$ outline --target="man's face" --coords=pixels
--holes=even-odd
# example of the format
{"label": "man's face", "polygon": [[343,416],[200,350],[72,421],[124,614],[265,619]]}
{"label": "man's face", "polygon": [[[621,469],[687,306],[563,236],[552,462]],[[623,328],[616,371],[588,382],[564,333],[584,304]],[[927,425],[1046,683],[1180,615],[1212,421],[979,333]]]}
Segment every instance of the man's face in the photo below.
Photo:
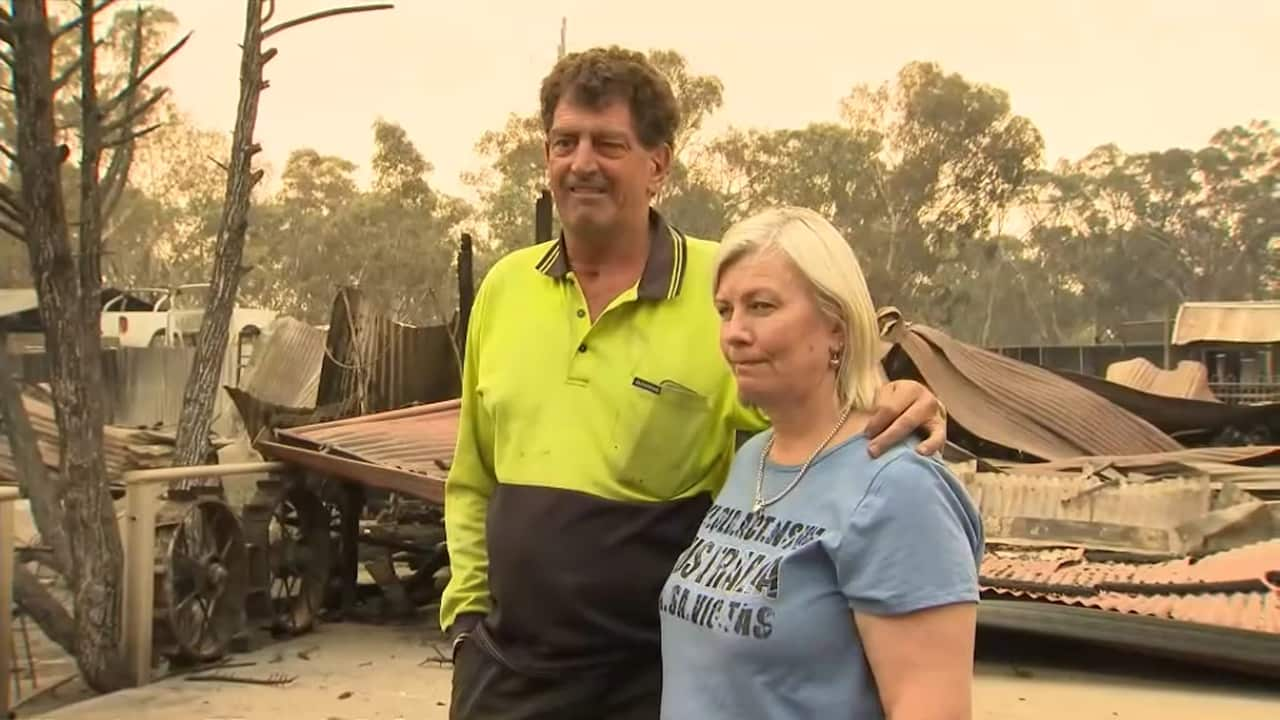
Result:
{"label": "man's face", "polygon": [[670,159],[670,149],[664,146],[651,150],[643,146],[636,134],[630,110],[624,101],[612,100],[597,110],[578,104],[566,96],[557,106],[546,142],[546,156],[549,181],[562,224],[572,233],[590,236],[606,235],[631,222],[646,222],[650,198],[660,190]]}

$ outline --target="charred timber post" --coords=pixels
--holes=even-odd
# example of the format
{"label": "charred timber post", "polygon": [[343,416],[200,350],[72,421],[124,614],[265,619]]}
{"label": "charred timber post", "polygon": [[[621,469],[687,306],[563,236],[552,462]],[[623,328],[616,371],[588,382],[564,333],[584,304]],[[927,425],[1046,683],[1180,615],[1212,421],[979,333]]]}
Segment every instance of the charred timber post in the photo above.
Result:
{"label": "charred timber post", "polygon": [[458,340],[459,356],[465,354],[468,325],[475,294],[473,264],[473,244],[471,234],[462,232],[460,243],[457,266],[458,278],[459,315],[458,324]]}
{"label": "charred timber post", "polygon": [[549,191],[544,189],[540,194],[535,206],[535,244],[550,241],[552,234],[552,203]]}
{"label": "charred timber post", "polygon": [[[210,449],[209,437],[217,389],[227,345],[231,314],[244,268],[241,263],[248,224],[248,214],[252,190],[262,177],[264,171],[252,169],[252,159],[262,149],[253,139],[261,93],[269,84],[263,77],[263,68],[277,53],[276,49],[262,49],[263,40],[282,31],[324,18],[353,13],[393,8],[391,3],[344,7],[317,12],[269,27],[264,27],[275,14],[276,0],[247,0],[240,77],[240,95],[236,116],[225,196],[218,229],[209,308],[201,325],[191,372],[184,391],[173,464],[187,466],[197,465],[204,461]],[[199,478],[190,478],[176,482],[175,489],[189,489],[218,482]]]}

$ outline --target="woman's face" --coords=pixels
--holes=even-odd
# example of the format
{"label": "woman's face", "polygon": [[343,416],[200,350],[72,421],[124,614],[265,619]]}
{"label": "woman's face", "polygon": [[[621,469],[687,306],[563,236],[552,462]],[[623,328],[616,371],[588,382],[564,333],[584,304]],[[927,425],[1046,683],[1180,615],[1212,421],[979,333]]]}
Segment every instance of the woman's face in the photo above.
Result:
{"label": "woman's face", "polygon": [[715,303],[721,318],[720,348],[735,375],[742,400],[766,410],[800,402],[817,390],[834,394],[834,374],[830,364],[832,353],[842,346],[839,326],[821,311],[809,283],[782,251],[766,250],[741,257],[722,270],[716,290]]}

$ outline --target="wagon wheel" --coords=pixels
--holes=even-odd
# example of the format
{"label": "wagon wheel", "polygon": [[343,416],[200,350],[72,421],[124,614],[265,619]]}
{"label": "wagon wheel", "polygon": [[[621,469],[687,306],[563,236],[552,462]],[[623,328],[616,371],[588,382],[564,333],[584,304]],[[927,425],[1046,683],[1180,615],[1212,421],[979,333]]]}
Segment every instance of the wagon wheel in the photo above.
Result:
{"label": "wagon wheel", "polygon": [[330,541],[328,512],[316,495],[304,486],[273,479],[259,483],[259,491],[244,509],[245,530],[256,555],[261,552],[261,562],[255,567],[254,582],[256,615],[266,615],[273,631],[296,635],[311,630],[323,606],[325,589],[330,571]]}
{"label": "wagon wheel", "polygon": [[240,522],[227,504],[217,498],[205,497],[192,500],[169,501],[160,511],[156,525],[156,565],[154,635],[158,650],[173,660],[203,662],[221,657],[242,627],[248,580],[248,558]]}

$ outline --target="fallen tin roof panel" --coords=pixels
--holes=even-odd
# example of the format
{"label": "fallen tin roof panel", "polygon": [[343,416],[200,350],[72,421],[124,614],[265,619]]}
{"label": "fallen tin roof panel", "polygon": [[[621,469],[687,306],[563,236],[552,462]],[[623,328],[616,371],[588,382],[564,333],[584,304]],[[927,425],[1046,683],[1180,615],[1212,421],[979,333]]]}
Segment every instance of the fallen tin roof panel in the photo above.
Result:
{"label": "fallen tin roof panel", "polygon": [[1059,369],[1050,369],[1056,374],[1118,405],[1186,444],[1204,446],[1227,445],[1219,440],[1224,431],[1233,430],[1238,433],[1257,434],[1261,439],[1251,439],[1252,444],[1268,444],[1267,434],[1276,439],[1280,439],[1280,403],[1253,405],[1240,405],[1190,398],[1166,397],[1130,387],[1101,378]]}
{"label": "fallen tin roof panel", "polygon": [[891,368],[897,352],[904,353],[959,425],[983,440],[1043,459],[1099,454],[1126,454],[1177,450],[1183,446],[1150,423],[1094,393],[1050,371],[955,340],[934,329],[905,321],[895,308],[887,308],[879,314],[883,335],[897,346],[888,359]]}
{"label": "fallen tin roof panel", "polygon": [[[456,399],[328,422],[276,430],[276,440],[258,443],[265,454],[312,467],[316,462],[323,466],[314,469],[335,473],[356,481],[384,487],[386,482],[370,480],[375,470],[381,478],[390,470],[407,482],[430,484],[429,498],[438,495],[454,452],[460,403]],[[359,461],[358,465],[345,463],[338,466],[322,461],[323,455]],[[289,453],[281,447],[305,449],[309,454]]]}
{"label": "fallen tin roof panel", "polygon": [[997,595],[1039,599],[1049,602],[1276,635],[1280,635],[1280,538],[1205,556],[1150,563],[1109,562],[1081,549],[988,549],[981,566],[981,586],[985,592]]}

